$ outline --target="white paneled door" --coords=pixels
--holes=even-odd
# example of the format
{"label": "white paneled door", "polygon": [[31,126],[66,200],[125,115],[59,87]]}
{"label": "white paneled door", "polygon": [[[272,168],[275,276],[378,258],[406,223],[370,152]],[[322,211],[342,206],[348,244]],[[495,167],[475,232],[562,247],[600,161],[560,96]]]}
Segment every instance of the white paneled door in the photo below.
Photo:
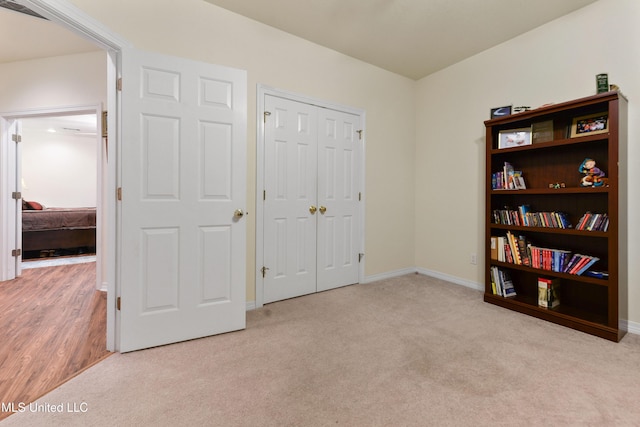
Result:
{"label": "white paneled door", "polygon": [[239,70],[138,51],[123,51],[121,170],[122,200],[119,214],[120,232],[120,351],[130,351],[245,328],[246,295],[246,221],[244,214],[246,195],[246,72]]}
{"label": "white paneled door", "polygon": [[318,199],[319,211],[318,224],[317,290],[322,291],[358,282],[359,232],[359,187],[358,152],[360,117],[355,115],[324,108],[318,108]]}
{"label": "white paneled door", "polygon": [[264,168],[264,232],[263,245],[264,263],[263,302],[267,303],[346,285],[358,282],[359,226],[359,177],[357,149],[360,116],[320,107],[272,95],[265,95]]}

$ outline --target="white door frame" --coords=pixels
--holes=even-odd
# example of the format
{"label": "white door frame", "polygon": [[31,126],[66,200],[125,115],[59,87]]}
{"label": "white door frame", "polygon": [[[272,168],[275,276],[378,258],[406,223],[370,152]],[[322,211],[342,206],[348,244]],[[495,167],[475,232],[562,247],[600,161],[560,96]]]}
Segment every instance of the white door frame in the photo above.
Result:
{"label": "white door frame", "polygon": [[[264,303],[264,283],[261,269],[264,264],[264,210],[263,197],[265,168],[264,167],[264,140],[265,136],[264,105],[264,95],[270,95],[308,104],[352,114],[360,116],[361,126],[363,130],[360,157],[360,173],[361,199],[359,211],[360,219],[359,237],[360,247],[359,253],[364,254],[365,242],[365,175],[366,121],[366,115],[364,110],[337,104],[327,101],[264,85],[258,83],[256,102],[256,187],[256,227],[255,288],[256,299],[255,304],[256,308],[262,307]],[[362,255],[359,267],[358,279],[360,283],[364,281],[365,262],[366,258]]]}
{"label": "white door frame", "polygon": [[[121,109],[117,99],[116,84],[117,78],[120,74],[120,52],[125,48],[131,47],[130,43],[67,1],[63,0],[17,0],[15,2],[23,5],[80,36],[94,43],[107,52],[107,109],[108,113],[107,124],[110,133],[107,153],[108,158],[113,160],[108,162],[104,187],[106,195],[115,195],[117,186],[120,180],[119,173],[119,147],[121,139],[120,120]],[[104,270],[103,275],[106,281],[107,299],[107,351],[119,351],[119,317],[116,312],[116,296],[119,292],[117,280],[118,269],[116,245],[116,237],[118,232],[117,207],[115,197],[103,197],[106,229],[108,233],[104,236]]]}

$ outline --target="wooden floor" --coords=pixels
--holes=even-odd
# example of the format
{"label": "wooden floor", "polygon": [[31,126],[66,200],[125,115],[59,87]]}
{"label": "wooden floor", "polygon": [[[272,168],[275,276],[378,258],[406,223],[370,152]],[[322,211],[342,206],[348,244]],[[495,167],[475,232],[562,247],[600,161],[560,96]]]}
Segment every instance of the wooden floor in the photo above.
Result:
{"label": "wooden floor", "polygon": [[[30,403],[112,353],[106,352],[106,293],[95,290],[95,263],[78,264],[23,270],[21,277],[10,281],[0,282],[0,401],[6,404],[12,402],[18,407],[19,402]],[[12,414],[0,411],[0,420]]]}

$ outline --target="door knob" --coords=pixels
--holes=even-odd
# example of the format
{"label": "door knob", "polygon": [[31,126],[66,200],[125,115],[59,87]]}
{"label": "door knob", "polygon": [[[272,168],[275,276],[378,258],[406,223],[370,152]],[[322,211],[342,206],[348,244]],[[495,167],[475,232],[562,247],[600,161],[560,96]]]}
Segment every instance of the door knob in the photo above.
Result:
{"label": "door knob", "polygon": [[234,217],[240,219],[238,218],[242,218],[244,215],[244,213],[242,209],[236,209],[234,212]]}
{"label": "door knob", "polygon": [[324,214],[326,212],[327,208],[324,206],[320,206],[319,210],[321,214]]}
{"label": "door knob", "polygon": [[316,206],[313,205],[309,207],[309,211],[313,216],[317,210]]}

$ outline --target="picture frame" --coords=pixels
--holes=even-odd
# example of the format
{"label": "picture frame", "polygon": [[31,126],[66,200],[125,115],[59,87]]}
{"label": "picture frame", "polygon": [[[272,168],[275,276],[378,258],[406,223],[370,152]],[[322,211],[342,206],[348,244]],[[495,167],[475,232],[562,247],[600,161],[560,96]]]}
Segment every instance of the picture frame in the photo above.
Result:
{"label": "picture frame", "polygon": [[608,133],[609,131],[609,126],[608,113],[604,112],[582,116],[574,118],[572,122],[570,136],[571,138]]}
{"label": "picture frame", "polygon": [[511,115],[512,113],[512,106],[510,105],[508,106],[499,107],[495,108],[492,108],[491,111],[490,117],[491,119],[498,118]]}
{"label": "picture frame", "polygon": [[522,128],[502,131],[499,132],[498,139],[498,149],[512,148],[524,146],[531,145],[532,141],[531,136],[532,132],[530,127],[526,128]]}
{"label": "picture frame", "polygon": [[531,127],[532,135],[532,144],[542,143],[547,142],[553,141],[554,137],[554,125],[553,120],[548,120],[534,123],[532,123],[532,129]]}

